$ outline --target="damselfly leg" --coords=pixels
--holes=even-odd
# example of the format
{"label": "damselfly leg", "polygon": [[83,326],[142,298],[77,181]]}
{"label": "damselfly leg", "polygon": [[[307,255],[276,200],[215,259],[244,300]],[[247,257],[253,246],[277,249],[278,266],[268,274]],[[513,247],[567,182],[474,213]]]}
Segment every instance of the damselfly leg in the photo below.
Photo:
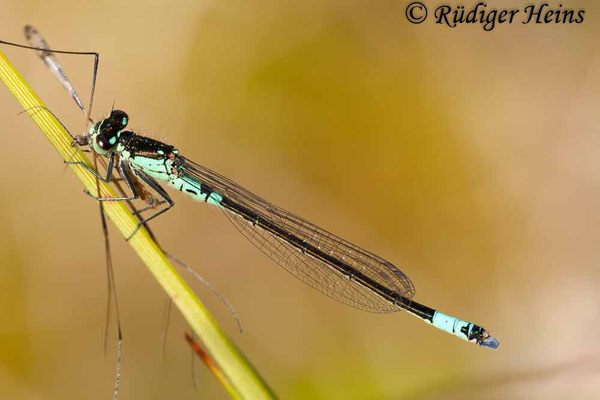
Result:
{"label": "damselfly leg", "polygon": [[[73,99],[86,118],[86,125],[93,121],[89,118],[92,110],[98,68],[99,56],[96,52],[58,52],[51,50],[43,37],[31,26],[25,26],[25,35],[31,46],[58,79],[65,89],[69,91]],[[117,400],[119,392],[122,351],[122,331],[112,259],[108,229],[103,205],[99,202],[99,210],[104,241],[108,288],[107,309],[107,315],[104,339],[104,348],[106,354],[108,343],[108,329],[110,317],[111,301],[114,301],[117,327],[117,361],[113,399]],[[94,63],[89,106],[86,111],[78,95],[54,54],[58,53],[94,56]],[[93,157],[94,170],[82,162],[65,161],[65,164],[75,164],[83,167],[94,175],[96,179],[96,189],[99,193],[99,179],[106,183],[110,182],[115,157],[110,158],[107,170],[107,175],[104,179],[96,173],[97,167],[97,157],[94,152]],[[82,135],[73,136],[64,124],[52,111],[48,110],[69,134],[73,140],[72,146],[80,146],[86,144],[86,137]]]}
{"label": "damselfly leg", "polygon": [[[128,241],[143,226],[151,220],[166,212],[173,207],[175,203],[162,187],[150,176],[141,171],[133,170],[133,174],[140,179],[158,195],[162,199],[157,203],[161,204],[168,203],[167,207],[160,210],[148,217],[141,220],[133,231],[126,239]],[[133,177],[127,164],[121,161],[118,166],[119,173],[124,179],[128,187],[131,191],[132,195],[123,197],[105,197],[95,196],[85,189],[84,191],[87,195],[100,202],[107,201],[132,201],[140,198],[138,191],[133,182]],[[73,162],[71,163],[80,165],[93,174],[98,179],[102,180],[107,183],[111,182],[111,177],[115,155],[113,152],[110,156],[107,168],[108,170],[106,177],[102,177],[82,162]]]}
{"label": "damselfly leg", "polygon": [[[102,203],[98,203],[102,229],[104,240],[106,266],[108,287],[106,318],[104,340],[104,345],[105,357],[108,351],[108,334],[110,319],[111,301],[114,301],[115,307],[117,330],[117,363],[115,381],[115,387],[112,399],[116,400],[118,396],[121,371],[122,347],[122,334],[121,321],[119,309],[116,285],[112,260],[112,256],[110,246],[109,234],[106,217]],[[93,158],[94,167],[97,168],[98,162],[98,158],[94,153]],[[99,181],[97,178],[96,183],[96,189],[99,193]]]}
{"label": "damselfly leg", "polygon": [[[151,193],[145,190],[145,186],[140,183],[134,176],[130,176],[133,178],[132,182],[138,193],[140,198],[150,205],[139,210],[131,200],[126,202],[132,213],[138,217],[140,224],[144,226],[148,233],[159,246],[170,261],[184,269],[195,279],[208,289],[225,305],[238,327],[241,334],[243,331],[241,321],[233,305],[211,285],[209,281],[201,275],[193,268],[183,261],[162,247],[148,224],[144,223],[144,219],[140,214],[145,211],[152,210],[165,203],[153,197]],[[165,333],[168,328],[168,324],[171,307],[171,300],[167,296],[167,305],[165,308]],[[124,197],[126,193],[124,189],[119,182],[115,181],[113,175],[113,183],[118,192]],[[98,158],[100,164],[106,168],[106,158]],[[165,340],[163,337],[163,345]]]}

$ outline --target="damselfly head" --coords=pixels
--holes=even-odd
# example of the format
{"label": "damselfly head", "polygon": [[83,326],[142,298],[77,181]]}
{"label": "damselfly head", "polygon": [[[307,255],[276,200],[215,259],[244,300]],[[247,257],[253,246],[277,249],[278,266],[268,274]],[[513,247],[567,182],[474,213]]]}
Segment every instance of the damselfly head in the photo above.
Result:
{"label": "damselfly head", "polygon": [[105,119],[102,129],[107,131],[109,130],[117,132],[121,130],[127,126],[128,122],[128,115],[124,111],[118,110],[112,110],[108,118]]}
{"label": "damselfly head", "polygon": [[113,110],[107,118],[98,122],[90,131],[91,145],[93,146],[95,151],[101,154],[106,154],[114,150],[117,144],[121,132],[127,125],[128,121],[128,117],[126,113],[120,110]]}

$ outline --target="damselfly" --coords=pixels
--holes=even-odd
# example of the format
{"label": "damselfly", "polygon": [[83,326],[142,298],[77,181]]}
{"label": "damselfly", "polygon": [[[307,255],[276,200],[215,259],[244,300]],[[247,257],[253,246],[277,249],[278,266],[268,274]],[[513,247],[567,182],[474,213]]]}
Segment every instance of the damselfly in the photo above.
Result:
{"label": "damselfly", "polygon": [[[171,209],[175,203],[161,184],[165,184],[195,199],[219,208],[244,236],[274,261],[303,282],[338,301],[363,310],[379,313],[388,313],[404,310],[437,328],[470,342],[489,348],[498,348],[499,342],[482,327],[445,314],[412,300],[415,293],[414,286],[408,277],[390,262],[339,237],[280,207],[265,200],[227,178],[183,156],[175,147],[125,129],[130,119],[124,111],[112,110],[107,118],[91,124],[87,132],[74,138],[76,144],[89,147],[93,152],[108,159],[106,174],[102,176],[98,171],[81,162],[67,162],[80,165],[102,181],[109,183],[115,167],[131,191],[131,195],[111,198],[96,197],[90,193],[85,193],[99,201],[130,201],[140,198],[140,191],[134,182],[137,178],[155,192],[164,206],[147,218],[143,219],[127,239],[131,238],[144,224]],[[91,112],[96,76],[98,55],[96,55],[91,99],[87,115]],[[63,83],[81,109],[83,108],[71,85]],[[39,46],[29,47],[48,55],[58,52]]]}

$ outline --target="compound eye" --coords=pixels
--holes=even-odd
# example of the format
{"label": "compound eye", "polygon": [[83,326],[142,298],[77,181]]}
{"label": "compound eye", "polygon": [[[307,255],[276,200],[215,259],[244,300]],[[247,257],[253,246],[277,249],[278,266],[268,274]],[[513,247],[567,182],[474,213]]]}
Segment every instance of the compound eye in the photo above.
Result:
{"label": "compound eye", "polygon": [[128,123],[128,116],[124,111],[118,110],[113,110],[110,115],[109,118],[111,125],[112,126],[118,130],[122,130]]}
{"label": "compound eye", "polygon": [[104,135],[98,135],[96,138],[96,143],[100,149],[101,148],[102,150],[109,151],[112,147],[112,146]]}

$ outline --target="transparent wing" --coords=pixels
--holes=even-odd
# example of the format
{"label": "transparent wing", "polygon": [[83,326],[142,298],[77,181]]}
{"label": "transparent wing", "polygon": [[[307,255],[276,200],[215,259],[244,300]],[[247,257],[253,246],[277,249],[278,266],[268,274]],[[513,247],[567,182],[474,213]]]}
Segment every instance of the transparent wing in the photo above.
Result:
{"label": "transparent wing", "polygon": [[[387,313],[397,311],[405,307],[414,295],[414,287],[409,278],[391,263],[287,211],[268,202],[221,175],[189,160],[184,159],[182,166],[186,178],[200,182],[207,191],[213,191],[224,197],[228,203],[235,204],[235,212],[225,207],[224,212],[237,229],[258,248],[290,273],[310,286],[341,302],[360,309],[372,312]],[[326,261],[310,254],[305,248],[313,248],[328,256]],[[289,234],[282,235],[282,230]]]}

